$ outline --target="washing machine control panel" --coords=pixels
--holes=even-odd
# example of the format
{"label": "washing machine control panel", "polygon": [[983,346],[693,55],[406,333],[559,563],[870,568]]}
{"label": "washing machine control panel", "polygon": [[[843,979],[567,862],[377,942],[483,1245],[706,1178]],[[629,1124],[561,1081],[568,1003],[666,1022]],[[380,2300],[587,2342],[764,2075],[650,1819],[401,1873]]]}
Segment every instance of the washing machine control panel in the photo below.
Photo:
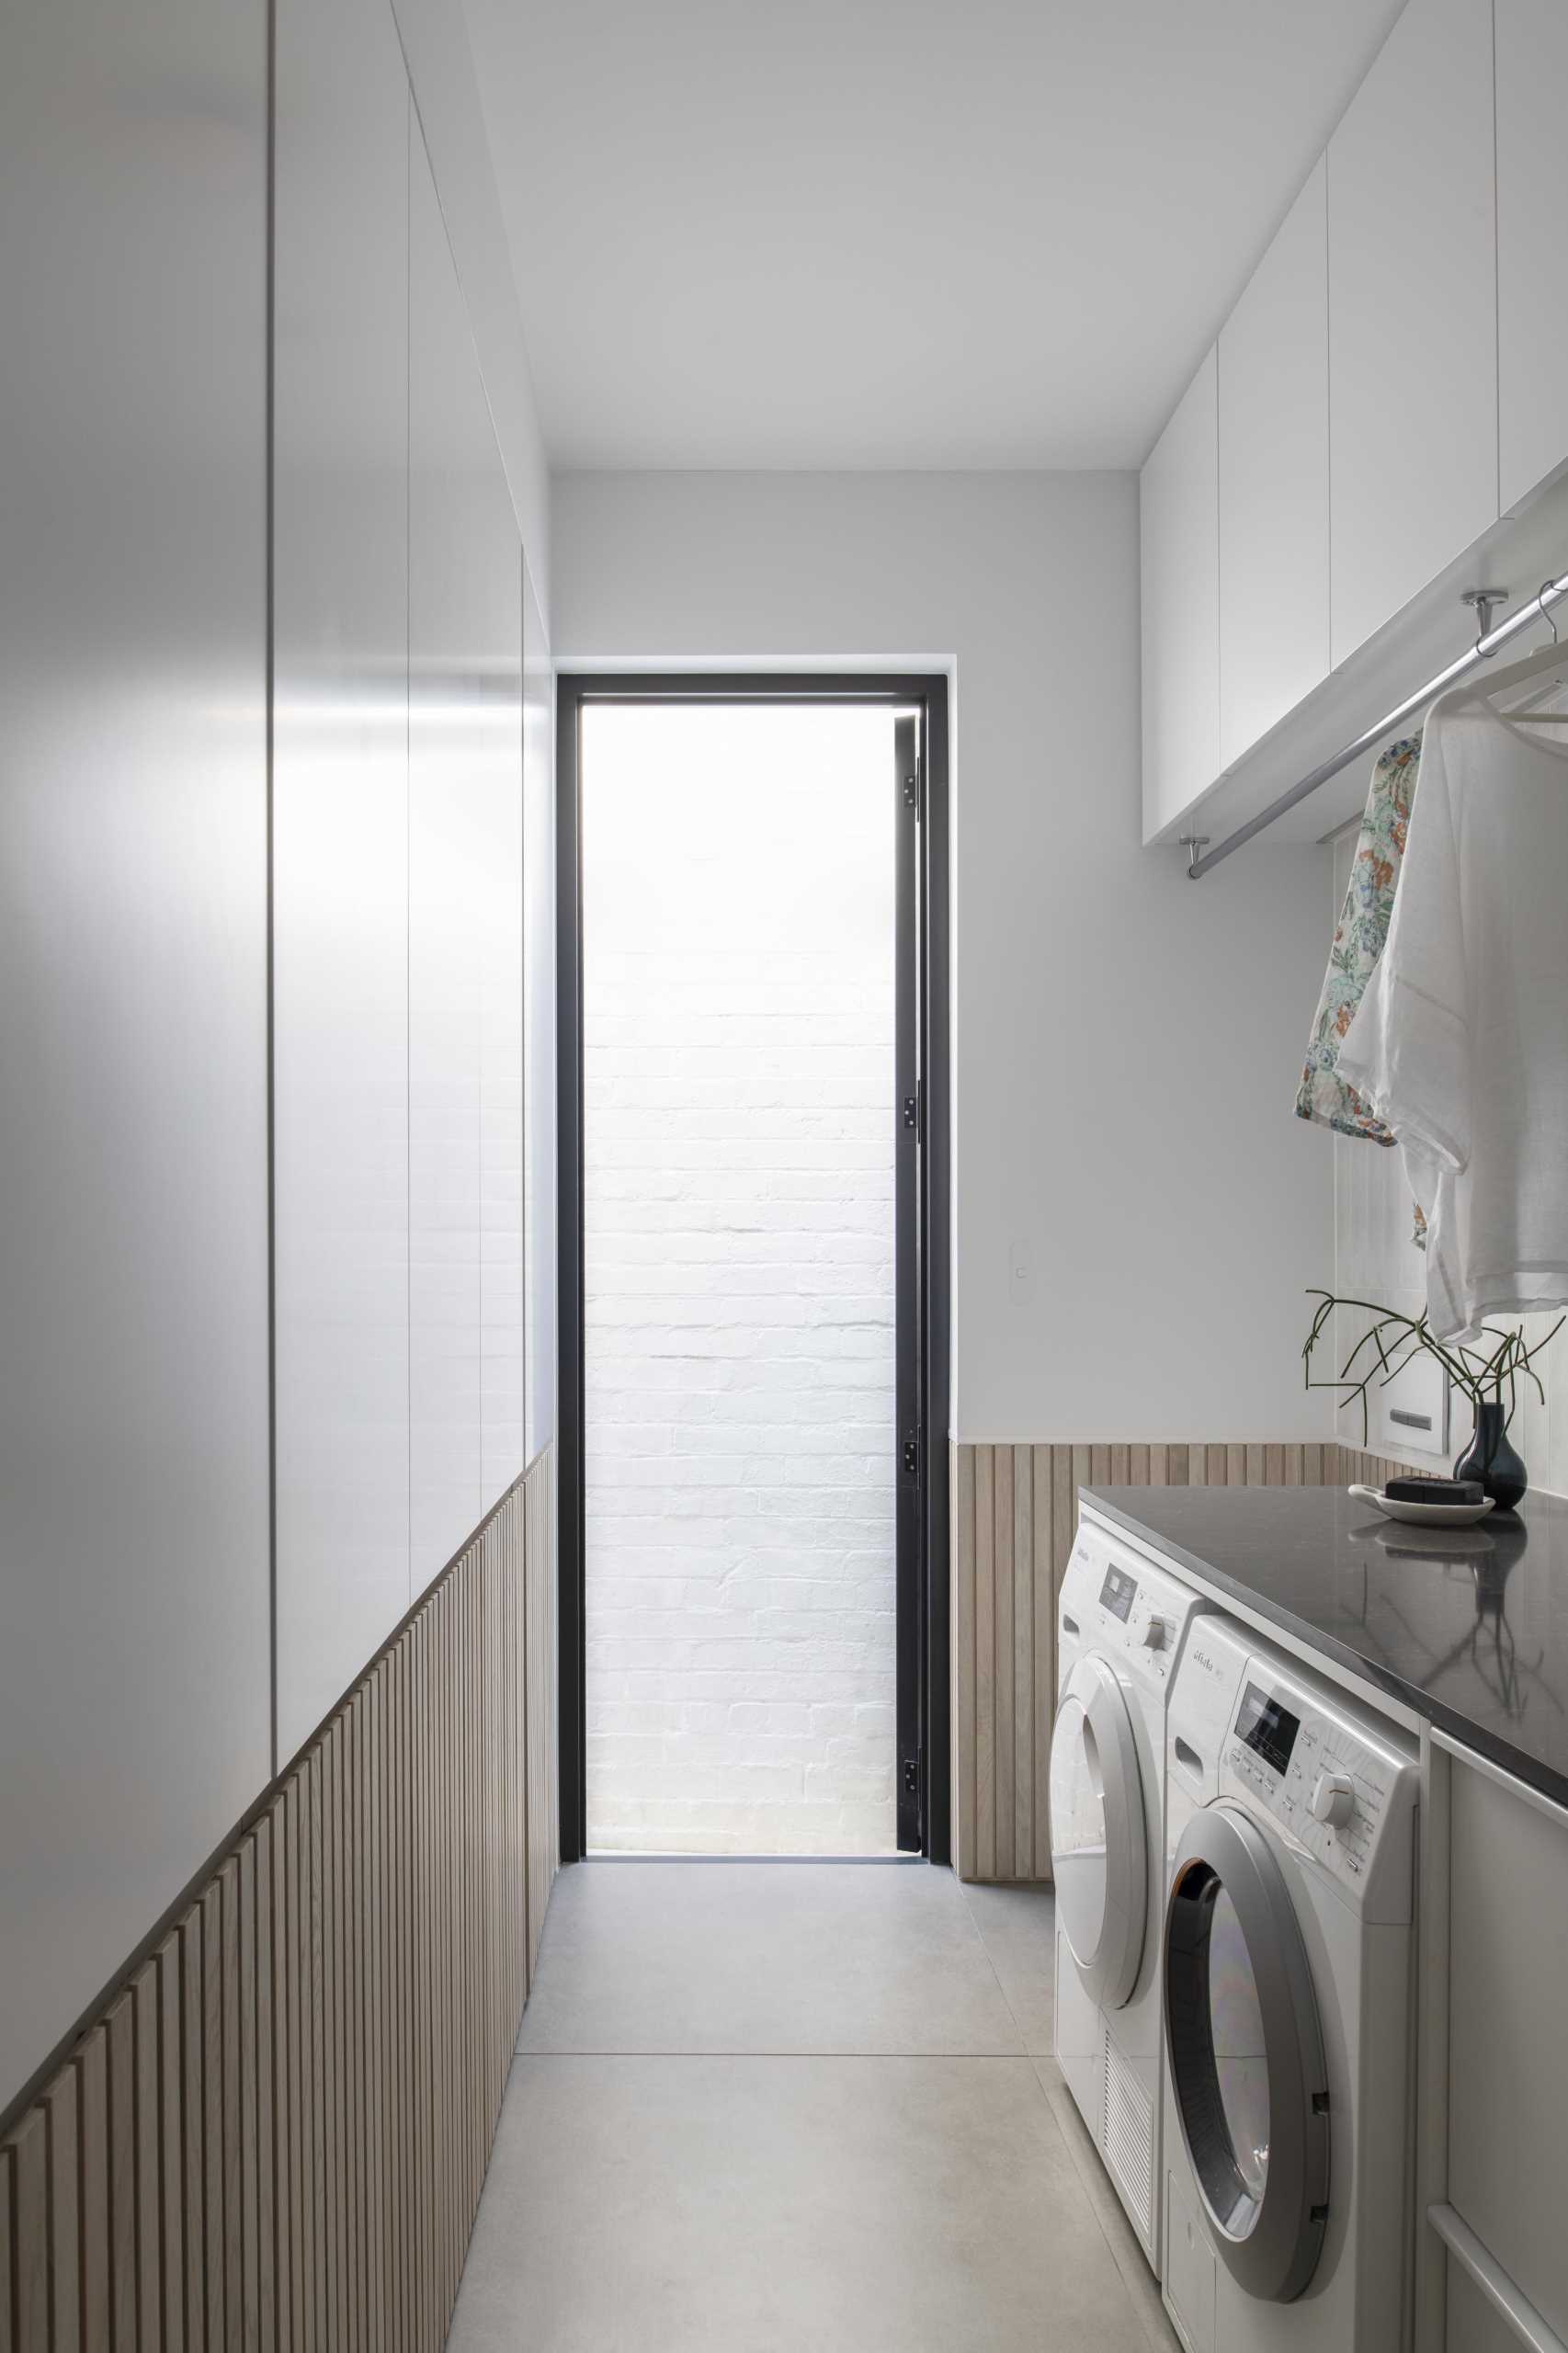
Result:
{"label": "washing machine control panel", "polygon": [[1326,1874],[1335,1892],[1369,1919],[1392,1924],[1410,1920],[1414,1889],[1414,1821],[1419,1773],[1415,1738],[1326,1677],[1267,1648],[1240,1624],[1217,1613],[1193,1622],[1168,1698],[1166,1760],[1169,1783],[1189,1803],[1234,1802]]}
{"label": "washing machine control panel", "polygon": [[1098,1529],[1085,1525],[1079,1532],[1062,1582],[1059,1623],[1059,1673],[1064,1684],[1077,1657],[1086,1647],[1119,1659],[1128,1673],[1152,1688],[1166,1686],[1177,1661],[1187,1624],[1200,1608],[1198,1597],[1175,1579],[1131,1552],[1118,1547]]}
{"label": "washing machine control panel", "polygon": [[1242,1666],[1230,1713],[1221,1780],[1266,1813],[1353,1897],[1365,1903],[1372,1894],[1381,1912],[1409,1881],[1413,1812],[1417,1767],[1414,1742],[1405,1752],[1396,1728],[1375,1725],[1347,1696],[1343,1704],[1267,1662],[1249,1655]]}

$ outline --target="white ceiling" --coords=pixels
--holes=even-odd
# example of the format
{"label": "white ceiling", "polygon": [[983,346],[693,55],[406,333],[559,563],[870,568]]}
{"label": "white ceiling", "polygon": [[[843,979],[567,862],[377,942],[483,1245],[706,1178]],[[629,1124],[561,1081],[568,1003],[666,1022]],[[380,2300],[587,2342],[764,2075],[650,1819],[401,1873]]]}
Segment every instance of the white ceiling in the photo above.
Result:
{"label": "white ceiling", "polygon": [[[1077,467],[1140,462],[1400,10],[1397,0],[465,0],[547,442],[557,467]],[[1391,173],[1411,127],[1391,125]]]}

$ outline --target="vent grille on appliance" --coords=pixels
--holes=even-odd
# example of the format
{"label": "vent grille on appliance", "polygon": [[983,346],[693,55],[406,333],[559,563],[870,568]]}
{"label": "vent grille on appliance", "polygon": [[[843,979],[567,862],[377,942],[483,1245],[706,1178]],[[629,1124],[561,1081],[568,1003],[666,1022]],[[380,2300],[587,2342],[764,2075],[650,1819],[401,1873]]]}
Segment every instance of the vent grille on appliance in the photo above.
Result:
{"label": "vent grille on appliance", "polygon": [[1153,2106],[1137,2077],[1114,2042],[1108,2029],[1104,2033],[1105,2090],[1103,2106],[1102,2154],[1145,2236],[1153,2233],[1154,2137]]}

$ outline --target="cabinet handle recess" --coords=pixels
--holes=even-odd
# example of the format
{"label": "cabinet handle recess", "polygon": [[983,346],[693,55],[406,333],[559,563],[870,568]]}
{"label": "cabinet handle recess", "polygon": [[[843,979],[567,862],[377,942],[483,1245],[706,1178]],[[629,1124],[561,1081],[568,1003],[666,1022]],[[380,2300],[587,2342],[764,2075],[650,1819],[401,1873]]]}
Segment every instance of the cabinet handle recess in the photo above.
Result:
{"label": "cabinet handle recess", "polygon": [[1543,2318],[1451,2204],[1434,2204],[1427,2209],[1428,2220],[1489,2304],[1529,2353],[1568,2353],[1568,2344]]}

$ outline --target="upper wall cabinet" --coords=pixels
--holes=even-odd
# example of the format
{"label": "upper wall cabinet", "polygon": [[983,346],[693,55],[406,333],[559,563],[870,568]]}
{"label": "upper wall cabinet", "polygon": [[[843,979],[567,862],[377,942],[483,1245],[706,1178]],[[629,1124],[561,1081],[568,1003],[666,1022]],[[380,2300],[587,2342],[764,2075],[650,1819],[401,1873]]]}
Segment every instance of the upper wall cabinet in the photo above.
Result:
{"label": "upper wall cabinet", "polygon": [[1220,766],[1237,759],[1322,681],[1330,665],[1327,209],[1325,167],[1320,160],[1226,325],[1219,344]]}
{"label": "upper wall cabinet", "polygon": [[1218,774],[1220,726],[1219,511],[1217,355],[1210,349],[1143,469],[1141,485],[1143,772],[1143,838],[1153,840]]}
{"label": "upper wall cabinet", "polygon": [[1498,510],[1494,157],[1491,0],[1411,0],[1328,146],[1333,661],[1339,665],[1496,520]]}
{"label": "upper wall cabinet", "polygon": [[1561,210],[1561,154],[1564,90],[1568,88],[1568,8],[1562,0],[1495,0],[1500,445],[1500,489],[1503,512],[1510,512],[1568,457],[1568,311],[1561,298],[1563,262]]}
{"label": "upper wall cabinet", "polygon": [[1568,317],[1551,296],[1560,278],[1555,176],[1561,90],[1568,85],[1566,0],[1410,0],[1143,471],[1144,831],[1146,840],[1175,835],[1198,804],[1225,830],[1256,813],[1437,665],[1430,659],[1397,668],[1392,647],[1419,641],[1427,653],[1453,652],[1458,609],[1443,602],[1474,563],[1478,581],[1497,573],[1518,592],[1537,550],[1512,580],[1499,518],[1512,518],[1568,461]]}

